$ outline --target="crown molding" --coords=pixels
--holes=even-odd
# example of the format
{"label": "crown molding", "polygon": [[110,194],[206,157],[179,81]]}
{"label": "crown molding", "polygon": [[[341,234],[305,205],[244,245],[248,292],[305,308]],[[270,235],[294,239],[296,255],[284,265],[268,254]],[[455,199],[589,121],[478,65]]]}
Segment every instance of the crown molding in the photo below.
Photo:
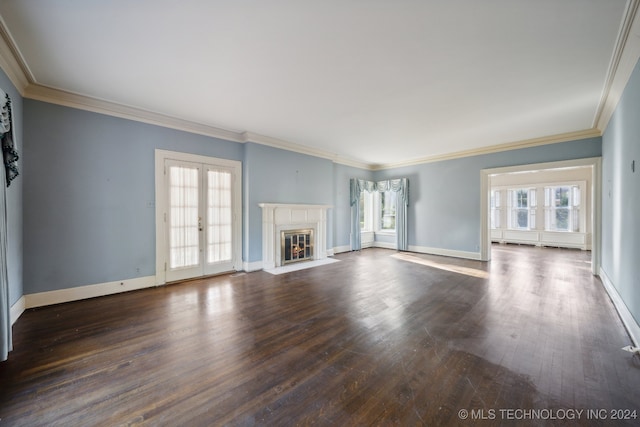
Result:
{"label": "crown molding", "polygon": [[405,162],[400,162],[391,164],[377,165],[372,165],[372,170],[382,170],[422,164],[474,156],[526,148],[584,139],[603,136],[599,129],[588,129],[579,131],[565,133],[537,138],[473,149],[433,156],[425,157]]}
{"label": "crown molding", "polygon": [[245,142],[242,133],[178,118],[164,114],[150,111],[109,101],[91,97],[38,84],[30,84],[25,90],[24,97],[30,99],[51,103],[64,106],[103,114],[159,126],[236,142]]}
{"label": "crown molding", "polygon": [[293,143],[283,140],[250,132],[243,132],[243,142],[250,142],[298,153],[331,160],[332,162],[363,169],[370,169],[372,165],[355,160],[342,157],[334,153],[298,144]]}
{"label": "crown molding", "polygon": [[240,132],[228,130],[181,119],[166,115],[70,92],[35,84],[29,84],[24,90],[23,97],[50,103],[155,125],[240,143],[250,142],[285,150],[330,160],[335,163],[367,170],[380,170],[466,157],[569,141],[597,137],[603,135],[599,129],[591,129],[520,141],[416,159],[410,161],[386,164],[371,164],[343,157],[330,152],[247,131]]}
{"label": "crown molding", "polygon": [[221,128],[181,119],[171,116],[109,101],[91,97],[38,84],[30,84],[25,88],[23,96],[26,98],[93,112],[164,127],[240,143],[251,142],[299,153],[327,159],[335,162],[366,169],[370,167],[368,164],[340,157],[336,154],[247,131],[240,132]]}
{"label": "crown molding", "polygon": [[605,131],[612,116],[621,98],[627,83],[640,57],[640,16],[638,12],[640,8],[640,0],[628,0],[610,63],[600,101],[593,120],[593,127]]}
{"label": "crown molding", "polygon": [[2,17],[0,15],[0,66],[21,95],[24,96],[24,91],[27,86],[35,81],[33,76],[15,42],[10,34]]}

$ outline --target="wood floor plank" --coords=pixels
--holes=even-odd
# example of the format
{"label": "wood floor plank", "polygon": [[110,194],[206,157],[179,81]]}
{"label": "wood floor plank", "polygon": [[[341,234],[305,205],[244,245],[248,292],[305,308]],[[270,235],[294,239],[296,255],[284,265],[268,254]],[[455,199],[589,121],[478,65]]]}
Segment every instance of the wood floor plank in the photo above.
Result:
{"label": "wood floor plank", "polygon": [[[619,349],[631,341],[599,280],[590,274],[589,253],[573,250],[495,245],[490,263],[376,249],[337,255],[340,262],[277,276],[262,272],[221,276],[26,311],[14,326],[14,350],[7,361],[0,364],[0,425],[32,426],[143,425],[474,425],[576,425],[564,419],[513,420],[500,410],[602,410],[621,409],[640,410],[640,361]],[[587,419],[584,413],[579,425],[608,425],[611,420]],[[469,419],[460,418],[460,410],[469,411]],[[635,425],[636,420],[623,420],[621,424]]]}

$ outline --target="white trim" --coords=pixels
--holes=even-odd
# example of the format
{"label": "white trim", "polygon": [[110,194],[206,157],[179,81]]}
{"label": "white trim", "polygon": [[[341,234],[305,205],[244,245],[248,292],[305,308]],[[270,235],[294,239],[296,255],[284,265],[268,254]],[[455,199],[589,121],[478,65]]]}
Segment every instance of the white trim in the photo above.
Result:
{"label": "white trim", "polygon": [[343,246],[334,247],[333,250],[333,255],[341,253],[350,252],[351,250],[351,246],[349,245],[345,245]]}
{"label": "white trim", "polygon": [[591,250],[591,234],[576,232],[533,230],[494,229],[493,229],[491,230],[492,238],[492,242],[502,243],[509,243],[551,247],[571,248],[585,250]]}
{"label": "white trim", "polygon": [[437,162],[487,154],[545,145],[587,139],[602,136],[602,132],[598,129],[591,129],[583,130],[518,141],[455,152],[441,155],[425,157],[403,162],[379,165],[371,165],[370,168],[375,171],[379,170],[390,169],[421,164]]}
{"label": "white trim", "polygon": [[417,159],[389,164],[371,164],[342,157],[337,154],[266,136],[247,131],[234,131],[215,126],[198,123],[143,109],[78,94],[32,83],[24,89],[24,96],[31,99],[140,122],[240,143],[251,142],[293,152],[330,160],[334,163],[374,171],[461,158],[557,143],[597,137],[603,135],[599,129],[590,129],[512,142]]}
{"label": "white trim", "polygon": [[238,161],[193,154],[156,149],[155,154],[155,204],[156,236],[156,286],[166,283],[165,263],[167,262],[166,231],[164,219],[167,204],[165,187],[164,168],[166,160],[175,160],[227,167],[234,170],[234,186],[233,190],[234,206],[234,240],[233,244],[235,248],[233,266],[234,270],[238,271],[242,270],[242,178],[242,162]]}
{"label": "white trim", "polygon": [[327,255],[327,257],[331,257],[334,256],[334,252],[333,248],[329,248],[331,249],[327,249],[326,253]]}
{"label": "white trim", "polygon": [[249,272],[258,271],[263,269],[263,263],[262,261],[248,262],[244,261],[246,262],[243,262],[243,269],[245,272]]}
{"label": "white trim", "polygon": [[604,132],[621,98],[630,77],[640,57],[640,16],[638,12],[640,4],[640,0],[628,0],[612,56],[599,103],[593,121],[593,127],[599,129]]}
{"label": "white trim", "polygon": [[3,18],[0,15],[0,66],[3,70],[22,96],[24,96],[25,90],[29,84],[34,82],[35,80],[15,42],[9,32]]}
{"label": "white trim", "polygon": [[182,119],[164,114],[121,104],[106,100],[87,96],[38,84],[30,84],[25,90],[25,98],[31,99],[102,114],[159,126],[236,142],[245,142],[241,133],[235,131]]}
{"label": "white trim", "polygon": [[577,167],[592,167],[591,227],[592,239],[592,274],[597,275],[600,268],[600,252],[601,208],[601,157],[562,161],[486,169],[480,171],[480,236],[480,260],[489,261],[491,254],[491,244],[489,214],[490,180],[490,175],[530,171],[534,170],[555,169]]}
{"label": "white trim", "polygon": [[397,250],[397,247],[395,243],[391,243],[378,241],[374,241],[372,245],[372,247],[388,249]]}
{"label": "white trim", "polygon": [[491,228],[490,219],[490,214],[489,210],[490,206],[491,189],[490,182],[490,173],[486,170],[481,170],[480,173],[480,243],[480,260],[485,261],[490,261],[491,257],[491,236],[490,232]]}
{"label": "white trim", "polygon": [[116,117],[192,133],[226,140],[241,143],[251,142],[276,148],[330,160],[336,163],[366,169],[371,167],[367,164],[356,160],[348,159],[327,151],[309,147],[247,131],[226,129],[222,127],[199,123],[131,106],[121,104],[103,99],[91,97],[68,91],[33,83],[24,88],[24,96],[27,98]]}
{"label": "white trim", "polygon": [[615,286],[604,270],[600,267],[599,275],[601,280],[625,327],[631,339],[634,346],[640,346],[640,326],[631,313],[618,292]]}
{"label": "white trim", "polygon": [[299,153],[321,158],[332,160],[333,162],[364,169],[369,169],[370,165],[359,161],[345,158],[334,153],[319,149],[301,145],[287,141],[251,132],[246,131],[241,133],[242,142],[252,142],[276,148]]}
{"label": "white trim", "polygon": [[118,103],[103,99],[92,97],[39,84],[24,82],[23,96],[27,98],[50,103],[125,119],[201,135],[217,138],[239,143],[253,142],[259,144],[321,158],[327,159],[340,164],[365,169],[371,169],[369,164],[355,160],[345,158],[333,153],[266,136],[251,132],[226,129],[222,127],[195,122],[160,113]]}
{"label": "white trim", "polygon": [[68,302],[114,294],[152,287],[155,287],[155,276],[147,276],[143,277],[77,287],[24,295],[25,307],[28,308],[38,307]]}
{"label": "white trim", "polygon": [[22,314],[26,309],[26,305],[25,298],[23,295],[10,309],[10,317],[11,325],[15,324],[15,323]]}
{"label": "white trim", "polygon": [[473,252],[436,248],[417,246],[410,245],[408,249],[411,252],[422,253],[426,254],[444,256],[451,257],[474,260],[481,260],[481,254],[478,252]]}

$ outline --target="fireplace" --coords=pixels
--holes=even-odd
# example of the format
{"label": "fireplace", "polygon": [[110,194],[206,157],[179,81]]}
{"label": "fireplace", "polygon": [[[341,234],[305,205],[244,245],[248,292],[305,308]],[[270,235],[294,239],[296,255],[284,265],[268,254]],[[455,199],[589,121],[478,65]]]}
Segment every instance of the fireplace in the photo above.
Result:
{"label": "fireplace", "polygon": [[[262,257],[261,267],[266,270],[277,268],[291,261],[320,260],[326,259],[328,254],[327,247],[327,212],[332,206],[326,205],[286,204],[266,203],[260,203],[263,212],[262,233]],[[297,237],[294,244],[289,242],[290,260],[285,261],[286,249],[283,243],[283,233],[290,234]],[[300,246],[300,242],[304,242],[304,253]],[[308,244],[306,235],[301,238],[300,234],[308,234]]]}
{"label": "fireplace", "polygon": [[301,229],[297,230],[291,230],[281,231],[281,266],[290,263],[310,260],[314,259],[313,249],[314,237],[313,229]]}

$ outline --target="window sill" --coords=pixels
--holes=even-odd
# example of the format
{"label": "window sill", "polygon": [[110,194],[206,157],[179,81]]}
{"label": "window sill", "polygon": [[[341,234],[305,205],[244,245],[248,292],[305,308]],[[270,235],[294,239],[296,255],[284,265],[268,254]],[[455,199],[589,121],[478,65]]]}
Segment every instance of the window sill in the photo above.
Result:
{"label": "window sill", "polygon": [[394,236],[396,235],[396,231],[376,231],[375,234],[377,235],[390,236]]}

